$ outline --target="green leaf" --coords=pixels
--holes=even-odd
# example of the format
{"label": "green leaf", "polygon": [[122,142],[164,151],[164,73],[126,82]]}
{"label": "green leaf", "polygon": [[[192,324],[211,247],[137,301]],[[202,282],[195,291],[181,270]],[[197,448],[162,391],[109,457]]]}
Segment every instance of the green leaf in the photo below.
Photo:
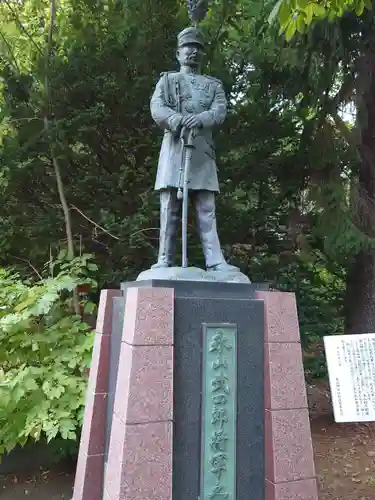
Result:
{"label": "green leaf", "polygon": [[17,440],[10,440],[6,442],[5,449],[8,454],[17,446],[18,442]]}
{"label": "green leaf", "polygon": [[305,29],[305,23],[303,18],[300,14],[296,21],[297,25],[297,29],[300,34],[304,33]]}
{"label": "green leaf", "polygon": [[279,21],[281,26],[285,27],[288,23],[291,18],[292,14],[292,11],[291,6],[288,0],[283,0],[281,4],[280,3],[279,14]]}
{"label": "green leaf", "polygon": [[92,314],[96,310],[96,306],[95,303],[91,302],[86,302],[84,308],[84,313],[87,314]]}
{"label": "green leaf", "polygon": [[312,9],[315,16],[323,18],[326,14],[326,10],[324,6],[316,3],[312,3]]}
{"label": "green leaf", "polygon": [[309,0],[297,0],[297,1],[296,5],[299,10],[305,10],[309,3]]}
{"label": "green leaf", "polygon": [[66,290],[71,291],[75,289],[77,285],[77,281],[76,279],[72,277],[67,275],[60,276],[57,282],[57,286],[58,290]]}
{"label": "green leaf", "polygon": [[365,8],[365,4],[364,0],[358,0],[355,10],[355,14],[356,12],[357,16],[361,16],[363,13]]}
{"label": "green leaf", "polygon": [[24,380],[26,390],[31,391],[33,391],[39,389],[39,387],[36,381],[32,378],[26,378],[25,381]]}
{"label": "green leaf", "polygon": [[275,21],[275,20],[279,13],[280,8],[284,0],[278,0],[274,6],[269,16],[268,20],[269,24],[273,24]]}
{"label": "green leaf", "polygon": [[34,303],[35,303],[35,296],[31,295],[28,295],[26,299],[15,306],[14,310],[18,312],[20,312],[28,307]]}
{"label": "green leaf", "polygon": [[60,423],[60,427],[59,430],[63,438],[64,439],[74,439],[75,437],[75,431],[74,433],[75,427],[75,422],[70,419],[61,419]]}
{"label": "green leaf", "polygon": [[297,25],[296,21],[290,21],[286,29],[285,34],[286,40],[289,41],[292,39],[295,34],[297,29]]}
{"label": "green leaf", "polygon": [[313,7],[311,3],[309,3],[304,12],[305,12],[306,20],[306,24],[309,26],[311,24],[313,17]]}
{"label": "green leaf", "polygon": [[328,19],[331,23],[332,22],[336,19],[338,15],[337,12],[333,11],[330,11],[328,15]]}
{"label": "green leaf", "polygon": [[50,399],[56,399],[60,398],[63,393],[65,392],[65,388],[60,386],[59,387],[55,387],[51,388],[48,395]]}
{"label": "green leaf", "polygon": [[48,443],[58,435],[59,430],[59,426],[57,425],[56,425],[52,427],[52,428],[47,431],[46,430],[47,442]]}

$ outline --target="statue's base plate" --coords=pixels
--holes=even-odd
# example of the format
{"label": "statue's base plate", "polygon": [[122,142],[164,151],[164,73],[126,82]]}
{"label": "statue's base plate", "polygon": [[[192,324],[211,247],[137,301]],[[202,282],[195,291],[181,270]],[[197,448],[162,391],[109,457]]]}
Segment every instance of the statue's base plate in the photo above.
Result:
{"label": "statue's base plate", "polygon": [[206,271],[202,269],[194,267],[189,267],[185,268],[179,267],[169,267],[167,268],[152,268],[139,274],[137,281],[156,280],[167,280],[190,281],[226,282],[227,283],[251,283],[250,279],[244,274],[239,271]]}

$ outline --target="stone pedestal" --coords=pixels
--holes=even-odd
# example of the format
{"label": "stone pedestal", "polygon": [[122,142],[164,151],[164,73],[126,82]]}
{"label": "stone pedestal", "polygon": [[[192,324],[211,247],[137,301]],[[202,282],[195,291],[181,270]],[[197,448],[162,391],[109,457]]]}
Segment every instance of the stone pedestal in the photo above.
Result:
{"label": "stone pedestal", "polygon": [[120,306],[126,306],[118,351],[119,361],[114,393],[111,426],[107,428],[108,455],[104,480],[104,491],[103,500],[138,499],[169,499],[172,494],[173,372],[173,289],[132,288],[127,291],[126,298],[118,301]]}
{"label": "stone pedestal", "polygon": [[247,500],[250,492],[258,500],[317,500],[316,486],[295,301],[292,294],[269,292],[265,286],[233,283],[167,282],[157,281],[122,284],[121,291],[102,291],[97,331],[89,384],[73,500],[232,500]]}
{"label": "stone pedestal", "polygon": [[265,432],[266,466],[265,474],[266,482],[266,500],[318,500],[310,426],[301,350],[297,311],[294,293],[259,291],[256,296],[265,302]]}
{"label": "stone pedestal", "polygon": [[102,500],[103,479],[104,475],[106,419],[109,384],[110,349],[112,334],[113,308],[113,298],[122,295],[121,290],[103,290],[101,294],[97,320],[95,341],[87,391],[83,426],[76,473],[73,497],[74,500]]}

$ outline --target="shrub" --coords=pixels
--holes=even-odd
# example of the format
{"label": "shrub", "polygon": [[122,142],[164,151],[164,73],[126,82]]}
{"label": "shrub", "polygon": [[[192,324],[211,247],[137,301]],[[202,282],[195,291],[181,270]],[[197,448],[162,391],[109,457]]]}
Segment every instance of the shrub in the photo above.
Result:
{"label": "shrub", "polygon": [[[89,256],[84,256],[69,262],[59,262],[60,272],[54,277],[43,278],[36,282],[24,280],[16,271],[0,268],[0,427],[0,455],[11,450],[17,445],[23,445],[31,439],[38,440],[43,436],[49,441],[56,437],[75,440],[82,424],[87,376],[91,355],[93,336],[88,325],[78,316],[72,313],[71,300],[72,292],[82,283],[94,285],[87,277],[87,269],[94,270],[94,264],[89,263]],[[87,312],[93,312],[94,305],[86,301],[83,306]]]}

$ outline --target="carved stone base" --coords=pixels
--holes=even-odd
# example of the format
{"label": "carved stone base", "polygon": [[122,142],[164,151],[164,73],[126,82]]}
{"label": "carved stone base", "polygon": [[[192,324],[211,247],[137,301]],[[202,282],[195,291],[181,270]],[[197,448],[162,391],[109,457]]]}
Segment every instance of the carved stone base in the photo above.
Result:
{"label": "carved stone base", "polygon": [[296,301],[293,293],[281,292],[257,291],[256,296],[264,302],[265,314],[265,334],[264,338],[265,362],[265,457],[266,500],[318,500],[308,407],[302,358]]}
{"label": "carved stone base", "polygon": [[[228,493],[230,499],[248,500],[250,490],[255,500],[318,500],[296,305],[294,294],[283,292],[269,292],[267,286],[252,284],[215,284],[189,279],[184,283],[177,277],[169,283],[153,276],[154,282],[123,283],[120,290],[102,290],[97,326],[73,500],[178,500],[182,499],[221,500]],[[230,459],[217,484],[210,454],[216,426],[222,417]],[[225,333],[237,355],[228,355],[223,365],[224,377],[212,373],[214,350],[210,351],[210,332]],[[200,270],[175,268],[181,273],[215,274]],[[229,398],[214,400],[208,394],[224,395]],[[227,412],[217,414],[224,403]],[[214,418],[212,403],[217,405]]]}
{"label": "carved stone base", "polygon": [[238,283],[244,283],[248,284],[251,283],[249,278],[244,274],[238,271],[206,271],[202,269],[194,267],[183,268],[181,267],[169,267],[167,268],[152,268],[143,272],[138,276],[137,281],[163,280],[182,281],[204,281],[215,282]]}

